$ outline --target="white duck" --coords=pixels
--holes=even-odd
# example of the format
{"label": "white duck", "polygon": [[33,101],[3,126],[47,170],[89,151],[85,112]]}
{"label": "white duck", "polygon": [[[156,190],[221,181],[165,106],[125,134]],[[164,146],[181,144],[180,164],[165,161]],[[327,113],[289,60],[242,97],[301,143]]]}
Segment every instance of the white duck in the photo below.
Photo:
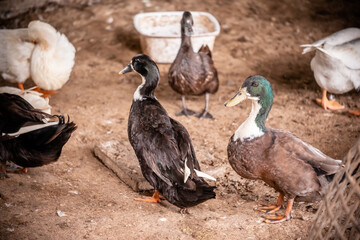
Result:
{"label": "white duck", "polygon": [[0,51],[0,70],[4,79],[14,82],[18,82],[19,88],[23,89],[22,85],[25,80],[31,77],[35,84],[40,88],[44,90],[46,96],[61,88],[69,79],[74,64],[75,50],[74,46],[70,43],[65,35],[58,32],[49,24],[36,20],[30,22],[27,29],[0,30],[0,44],[5,47],[5,51]]}
{"label": "white duck", "polygon": [[22,90],[17,88],[6,86],[2,87],[0,87],[0,93],[6,93],[13,94],[17,95],[21,97],[31,104],[34,108],[42,111],[48,114],[51,114],[51,107],[49,104],[49,98],[44,98],[41,96],[42,94],[38,92],[33,90],[33,88],[28,89],[26,90]]}
{"label": "white duck", "polygon": [[55,91],[59,89],[68,81],[74,64],[75,50],[74,46],[70,43],[65,35],[58,32],[49,24],[39,21],[31,21],[28,26],[29,36],[31,40],[35,41],[35,46],[31,57],[30,68],[31,77],[35,84],[42,89],[49,91]]}
{"label": "white duck", "polygon": [[19,29],[14,29],[10,30],[6,29],[0,29],[0,42],[1,46],[0,55],[0,70],[2,78],[10,82],[18,83],[19,88],[23,89],[23,84],[30,76],[30,60],[32,52],[34,48],[34,44],[30,40],[28,33],[28,29],[24,28]]}
{"label": "white duck", "polygon": [[[327,91],[336,94],[341,94],[356,89],[360,88],[360,28],[346,28],[320,40],[314,43],[301,45],[301,47],[304,47],[303,54],[315,50],[317,51],[311,62],[311,69],[313,70],[315,79],[318,84],[322,89],[322,99],[317,99],[317,101],[324,109],[335,110],[343,109],[345,107],[334,99],[329,101],[327,98]],[[352,110],[351,113],[358,115],[360,115],[360,110]]]}

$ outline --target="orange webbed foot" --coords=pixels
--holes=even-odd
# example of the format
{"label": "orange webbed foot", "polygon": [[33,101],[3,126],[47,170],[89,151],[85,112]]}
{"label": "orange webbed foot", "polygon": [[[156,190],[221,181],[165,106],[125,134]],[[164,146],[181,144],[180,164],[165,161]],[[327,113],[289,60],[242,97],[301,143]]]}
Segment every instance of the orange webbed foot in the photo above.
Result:
{"label": "orange webbed foot", "polygon": [[360,116],[360,109],[356,109],[352,110],[348,110],[349,113],[357,116]]}
{"label": "orange webbed foot", "polygon": [[279,194],[276,204],[277,205],[263,204],[259,204],[257,208],[255,210],[262,212],[269,213],[273,213],[277,211],[283,206],[284,202],[284,196],[281,194]]}
{"label": "orange webbed foot", "polygon": [[152,197],[150,198],[135,198],[136,201],[150,202],[157,203],[161,202],[161,199],[159,199],[164,197],[160,196],[159,192],[156,189]]}
{"label": "orange webbed foot", "polygon": [[[272,214],[267,214],[265,217],[264,215],[265,221],[265,223],[280,223],[291,219],[291,212],[294,201],[294,198],[292,198],[288,200],[288,203],[284,214],[280,214],[276,213]],[[279,197],[280,198],[281,194]]]}
{"label": "orange webbed foot", "polygon": [[38,92],[43,94],[42,96],[45,98],[49,98],[53,95],[57,93],[56,91],[50,90],[43,90],[38,87],[37,86],[34,90]]}
{"label": "orange webbed foot", "polygon": [[265,223],[280,223],[291,219],[291,215],[281,214],[276,213],[274,214],[267,215],[263,218],[265,218]]}
{"label": "orange webbed foot", "polygon": [[320,106],[326,110],[326,109],[333,110],[341,110],[345,108],[346,107],[342,105],[334,99],[330,100],[328,100],[327,95],[327,91],[324,89],[322,89],[322,98],[320,99],[316,99],[316,101]]}
{"label": "orange webbed foot", "polygon": [[255,210],[266,213],[273,213],[279,210],[280,210],[281,206],[280,204],[280,206],[267,204],[259,204],[257,208]]}

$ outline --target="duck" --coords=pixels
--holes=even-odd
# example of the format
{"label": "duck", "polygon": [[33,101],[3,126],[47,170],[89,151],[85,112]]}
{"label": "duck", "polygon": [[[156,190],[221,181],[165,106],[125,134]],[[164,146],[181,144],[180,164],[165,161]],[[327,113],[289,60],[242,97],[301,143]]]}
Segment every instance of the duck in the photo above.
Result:
{"label": "duck", "polygon": [[0,87],[0,93],[8,93],[18,95],[32,105],[35,109],[39,110],[48,114],[51,114],[51,107],[49,103],[49,98],[46,98],[42,97],[42,93],[37,92],[39,91],[34,91],[35,87],[30,88],[28,89],[22,90],[18,88],[7,86],[2,86],[4,87]]}
{"label": "duck", "polygon": [[[280,193],[275,205],[264,204],[260,204],[257,210],[267,213],[265,217],[265,223],[279,223],[291,219],[291,213],[294,201],[309,202],[315,202],[321,200],[329,183],[337,172],[342,168],[342,161],[334,159],[326,155],[319,150],[287,131],[279,129],[269,128],[265,126],[265,122],[271,109],[273,101],[273,93],[270,82],[262,76],[256,75],[247,78],[235,96],[225,102],[225,107],[232,107],[247,99],[251,100],[252,104],[252,109],[247,119],[242,123],[231,137],[228,144],[227,150],[229,162],[234,171],[244,178],[263,181]],[[287,205],[284,214],[275,213],[281,208],[287,197]]]}
{"label": "duck", "polygon": [[48,97],[55,93],[69,80],[71,72],[75,62],[74,60],[76,51],[74,47],[69,41],[65,35],[57,31],[54,27],[47,23],[37,20],[29,22],[28,27],[24,29],[0,30],[0,44],[6,49],[0,53],[0,72],[2,72],[2,77],[6,80],[17,83],[19,88],[24,90],[23,84],[26,80],[31,78],[37,87],[38,91],[42,92],[44,96]]}
{"label": "duck", "polygon": [[30,68],[31,77],[34,82],[46,95],[50,95],[56,93],[56,91],[63,87],[64,84],[68,82],[73,67],[75,63],[75,55],[76,51],[74,46],[69,41],[65,35],[57,31],[54,27],[47,23],[37,20],[29,22],[28,29],[30,39],[36,43],[31,57]]}
{"label": "duck", "polygon": [[[61,154],[63,146],[66,144],[70,137],[77,127],[75,123],[70,121],[70,117],[66,120],[63,115],[51,115],[36,109],[24,99],[18,95],[6,93],[0,93],[0,179],[8,177],[7,172],[27,172],[27,168],[34,167],[39,167],[57,161]],[[11,161],[22,168],[7,168],[6,163]]]}
{"label": "duck", "polygon": [[[171,65],[168,74],[168,83],[175,92],[181,94],[182,100],[182,111],[176,114],[178,117],[183,115],[188,116],[195,115],[200,118],[209,118],[213,119],[213,117],[209,112],[209,102],[210,94],[216,93],[219,87],[219,82],[217,70],[212,59],[212,54],[209,47],[206,45],[202,45],[198,52],[194,52],[191,41],[191,35],[193,32],[193,26],[194,22],[191,13],[186,10],[183,14],[181,21],[181,44],[175,59]],[[185,95],[193,95],[198,96],[205,94],[205,106],[202,112],[197,114],[193,111],[187,108],[185,100]]]}
{"label": "duck", "polygon": [[[328,101],[327,92],[335,94],[342,94],[350,91],[354,89],[360,89],[360,28],[346,28],[334,33],[311,44],[304,44],[300,46],[304,48],[302,53],[305,54],[312,51],[315,51],[315,55],[311,61],[311,68],[314,73],[314,77],[317,83],[322,88],[322,99],[316,99],[317,103],[325,109],[332,110],[340,110],[346,108],[334,99]],[[348,112],[360,116],[360,109],[352,109]]]}
{"label": "duck", "polygon": [[23,84],[30,76],[30,61],[31,55],[35,45],[31,40],[29,36],[27,28],[21,28],[17,29],[0,29],[0,42],[2,49],[0,52],[0,70],[2,78],[7,81],[14,83],[17,83],[20,89],[24,90]]}
{"label": "duck", "polygon": [[122,70],[118,73],[121,75],[131,72],[135,72],[141,76],[142,82],[137,88],[134,94],[128,120],[128,137],[131,145],[137,157],[144,177],[155,190],[153,195],[150,199],[142,198],[135,198],[139,201],[152,202],[160,202],[162,197],[172,204],[180,208],[180,211],[187,211],[186,209],[210,199],[215,198],[214,186],[209,185],[204,179],[217,180],[209,175],[201,171],[199,162],[196,157],[189,133],[181,123],[171,118],[155,96],[154,92],[159,83],[160,73],[156,63],[148,56],[144,54],[138,54],[132,58],[131,62]]}

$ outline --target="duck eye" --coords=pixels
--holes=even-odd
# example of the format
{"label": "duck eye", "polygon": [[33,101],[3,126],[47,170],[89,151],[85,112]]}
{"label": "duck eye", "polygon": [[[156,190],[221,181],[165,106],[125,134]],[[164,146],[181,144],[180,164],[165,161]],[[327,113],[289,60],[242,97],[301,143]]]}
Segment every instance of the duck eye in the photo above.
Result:
{"label": "duck eye", "polygon": [[257,82],[253,82],[251,85],[251,86],[256,87],[259,85]]}

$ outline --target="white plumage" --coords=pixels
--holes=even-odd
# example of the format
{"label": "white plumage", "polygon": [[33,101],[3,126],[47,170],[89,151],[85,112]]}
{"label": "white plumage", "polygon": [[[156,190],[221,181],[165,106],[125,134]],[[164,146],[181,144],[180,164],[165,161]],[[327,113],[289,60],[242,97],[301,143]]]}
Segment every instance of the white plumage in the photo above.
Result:
{"label": "white plumage", "polygon": [[0,42],[1,46],[0,55],[0,68],[1,76],[6,80],[15,83],[24,83],[30,76],[30,59],[34,46],[30,41],[28,34],[28,29],[20,29],[8,30],[4,29],[0,30]]}
{"label": "white plumage", "polygon": [[45,90],[58,90],[68,81],[74,64],[75,50],[74,46],[70,43],[65,35],[58,32],[49,24],[39,21],[33,21],[28,24],[29,35],[30,39],[34,40],[36,44],[32,54],[30,68],[32,78],[36,85]]}
{"label": "white plumage", "polygon": [[42,89],[47,90],[58,90],[68,81],[74,64],[75,50],[74,46],[70,43],[65,35],[58,32],[49,24],[37,20],[29,23],[28,28],[24,29],[0,30],[0,43],[5,49],[0,51],[0,70],[4,79],[13,82],[17,82],[21,84],[27,79],[31,77],[35,84]]}
{"label": "white plumage", "polygon": [[337,32],[312,44],[301,45],[301,47],[305,47],[302,54],[315,50],[317,51],[311,62],[311,69],[313,70],[315,79],[318,84],[323,90],[323,99],[320,101],[325,109],[328,108],[333,110],[345,108],[339,104],[332,108],[331,100],[329,106],[325,101],[326,95],[326,91],[336,94],[340,94],[345,93],[354,89],[360,89],[360,28],[348,28]]}

